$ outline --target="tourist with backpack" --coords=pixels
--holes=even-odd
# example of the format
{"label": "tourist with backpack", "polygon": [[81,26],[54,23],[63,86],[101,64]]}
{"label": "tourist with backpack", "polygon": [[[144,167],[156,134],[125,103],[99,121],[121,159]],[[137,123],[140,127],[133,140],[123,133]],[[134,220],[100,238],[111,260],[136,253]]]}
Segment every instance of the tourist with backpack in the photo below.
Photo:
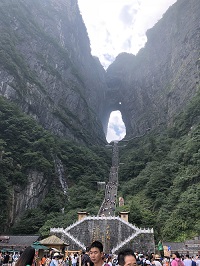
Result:
{"label": "tourist with backpack", "polygon": [[173,260],[171,262],[171,266],[184,266],[184,264],[182,260],[181,259],[180,255],[177,251],[173,253],[172,256]]}
{"label": "tourist with backpack", "polygon": [[192,261],[187,253],[185,256],[185,259],[183,260],[184,266],[192,266]]}
{"label": "tourist with backpack", "polygon": [[89,247],[87,247],[86,250],[86,252],[83,251],[82,253],[81,264],[83,266],[91,266],[92,264],[91,260],[88,253],[89,251]]}

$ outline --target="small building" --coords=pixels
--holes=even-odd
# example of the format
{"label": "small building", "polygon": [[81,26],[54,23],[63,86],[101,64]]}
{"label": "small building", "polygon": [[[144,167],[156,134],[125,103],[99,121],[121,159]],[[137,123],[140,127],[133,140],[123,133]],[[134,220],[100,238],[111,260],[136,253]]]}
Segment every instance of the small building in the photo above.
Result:
{"label": "small building", "polygon": [[60,252],[61,252],[65,251],[65,247],[68,245],[64,243],[64,241],[55,235],[52,235],[42,240],[40,240],[40,243],[45,246],[48,246],[46,247],[53,249],[51,250],[56,250]]}
{"label": "small building", "polygon": [[5,251],[11,252],[16,251],[20,252],[21,251],[25,249],[26,247],[31,246],[34,242],[38,241],[39,237],[39,235],[10,235],[4,236],[6,235],[1,235],[0,238],[0,250]]}
{"label": "small building", "polygon": [[167,251],[169,251],[165,253],[170,255],[174,252],[177,251],[181,254],[184,255],[188,254],[189,256],[193,256],[200,255],[200,236],[198,236],[190,240],[186,240],[185,242],[167,242],[163,243],[165,250]]}

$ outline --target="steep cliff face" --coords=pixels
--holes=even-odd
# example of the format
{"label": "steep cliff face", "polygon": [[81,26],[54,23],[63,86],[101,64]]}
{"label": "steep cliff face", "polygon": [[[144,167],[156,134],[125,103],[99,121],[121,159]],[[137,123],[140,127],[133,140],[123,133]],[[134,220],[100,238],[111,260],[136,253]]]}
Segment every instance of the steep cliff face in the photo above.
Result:
{"label": "steep cliff face", "polygon": [[126,126],[127,136],[136,135],[145,132],[147,128],[162,128],[173,123],[173,117],[185,107],[190,98],[194,96],[197,90],[199,79],[198,61],[199,57],[199,20],[200,4],[198,0],[187,1],[181,0],[171,7],[160,21],[147,33],[148,41],[145,47],[136,56],[125,54],[119,55],[114,63],[108,68],[106,81],[104,70],[97,59],[91,56],[90,45],[86,29],[78,8],[77,1],[66,0],[52,1],[45,0],[27,1],[21,0],[16,3],[14,0],[4,0],[1,5],[0,14],[1,47],[0,94],[18,103],[24,111],[33,116],[46,128],[60,136],[67,136],[73,139],[87,143],[105,143],[105,136],[110,112],[118,109],[122,112],[122,116]]}
{"label": "steep cliff face", "polygon": [[[84,209],[89,203],[94,208],[99,207],[102,200],[101,196],[96,190],[96,182],[102,182],[106,179],[110,164],[110,155],[104,146],[88,146],[63,138],[59,138],[55,136],[41,126],[32,118],[24,113],[12,103],[0,95],[0,197],[0,215],[1,233],[8,231],[12,228],[14,233],[19,233],[27,231],[23,233],[34,233],[44,224],[46,215],[55,212],[60,213],[63,209],[68,210],[79,208]],[[92,199],[94,204],[91,204]]]}
{"label": "steep cliff face", "polygon": [[[0,95],[18,104],[24,112],[32,116],[45,128],[59,136],[66,136],[83,143],[90,144],[104,144],[109,116],[111,111],[119,109],[125,123],[128,137],[144,133],[149,128],[159,130],[173,123],[174,116],[183,110],[192,97],[194,97],[199,87],[200,51],[199,47],[200,39],[200,26],[199,22],[200,6],[200,0],[179,0],[148,33],[148,41],[145,47],[135,56],[128,54],[121,54],[105,73],[97,58],[91,56],[90,45],[86,30],[79,11],[76,0],[2,0],[0,7]],[[20,171],[29,178],[26,187],[15,188],[11,189],[10,199],[11,205],[9,223],[14,223],[24,210],[37,207],[39,202],[44,199],[48,191],[47,179],[42,171],[35,169],[35,165],[27,166]],[[69,158],[74,162],[77,158],[71,156],[75,152],[72,148],[67,154],[55,154],[54,161],[50,160],[55,173],[50,179],[60,180],[60,185],[58,189],[64,193],[67,186],[60,175],[64,170],[67,177],[71,176],[71,183],[78,181],[79,176],[90,183],[94,178],[91,173],[97,171],[99,162],[91,167],[92,170],[83,174],[87,164],[89,169],[94,154],[84,162],[86,156],[83,152],[74,166],[69,163]],[[22,142],[20,164],[30,156],[33,160],[40,159],[37,152],[40,148],[37,135],[34,140],[30,139],[26,142]],[[18,155],[13,156],[11,148],[11,155],[5,155],[5,172],[10,164],[6,159],[12,157],[14,171],[19,163]],[[7,143],[14,139],[13,146],[16,146],[15,134],[9,139],[3,131],[3,140]],[[9,181],[16,176],[18,181],[18,173],[12,175],[3,173],[0,177],[6,177]],[[100,181],[107,175],[102,171],[100,175],[98,171],[94,179]],[[26,152],[22,149],[28,143],[34,148],[30,155],[29,146]],[[12,131],[12,126],[6,124],[6,130]],[[79,172],[77,165],[81,165]],[[70,173],[66,174],[66,168]],[[27,157],[23,154],[27,152]]]}
{"label": "steep cliff face", "polygon": [[106,88],[105,79],[105,73],[99,62],[91,56],[90,45],[85,26],[83,22],[78,8],[77,1],[66,0],[52,1],[43,0],[41,1],[21,0],[17,1],[10,0],[2,2],[0,9],[0,26],[1,40],[0,77],[1,81],[0,90],[0,94],[11,100],[15,101],[27,113],[35,117],[44,127],[61,136],[68,136],[73,139],[77,139],[86,143],[103,143],[106,139],[96,110],[101,109],[102,98],[104,94],[103,92]]}
{"label": "steep cliff face", "polygon": [[200,4],[198,0],[180,0],[170,8],[159,22],[150,30],[147,33],[148,40],[145,47],[135,56],[128,54],[122,54],[117,57],[115,62],[109,67],[107,73],[108,85],[112,93],[109,94],[111,104],[105,103],[110,107],[104,115],[106,121],[107,115],[120,101],[123,104],[117,106],[122,113],[123,118],[126,125],[127,135],[136,135],[139,133],[144,133],[147,128],[160,129],[172,124],[174,116],[184,109],[184,108],[197,91],[199,84],[199,65],[200,51],[199,47],[200,39],[200,26],[199,22]]}
{"label": "steep cliff face", "polygon": [[28,174],[28,181],[26,187],[22,189],[20,187],[14,186],[14,190],[12,194],[11,203],[12,201],[12,206],[10,209],[9,225],[7,225],[9,229],[9,227],[16,222],[24,212],[25,210],[37,208],[37,207],[45,197],[48,191],[48,187],[47,180],[44,176],[42,172],[35,171],[31,170]]}
{"label": "steep cliff face", "polygon": [[[103,98],[106,87],[105,72],[98,59],[91,56],[90,44],[86,29],[78,8],[77,1],[73,0],[35,0],[21,0],[17,1],[7,0],[0,3],[0,32],[1,36],[0,45],[0,95],[16,103],[27,114],[33,116],[38,123],[58,136],[68,137],[76,141],[88,144],[105,144],[105,135],[97,111],[102,109]],[[8,216],[2,229],[7,229],[18,221],[24,211],[36,208],[48,194],[51,184],[44,172],[30,165],[30,170],[21,170],[27,177],[27,182],[25,186],[17,185],[12,185],[10,190],[9,205],[7,209]],[[60,167],[64,170],[63,161],[54,161],[55,175],[52,176],[52,182],[56,183],[58,189],[65,193],[66,180],[62,180]],[[14,164],[24,165],[11,155]],[[63,176],[67,177],[66,168]],[[13,179],[5,174],[8,179]],[[21,157],[25,156],[23,151]],[[31,158],[35,160],[32,153]]]}

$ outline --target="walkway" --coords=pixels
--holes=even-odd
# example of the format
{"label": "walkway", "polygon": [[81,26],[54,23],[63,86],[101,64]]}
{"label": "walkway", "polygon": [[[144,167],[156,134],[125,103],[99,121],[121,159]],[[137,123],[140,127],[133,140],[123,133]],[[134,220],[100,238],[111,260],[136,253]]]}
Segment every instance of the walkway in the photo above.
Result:
{"label": "walkway", "polygon": [[113,144],[112,161],[112,165],[110,169],[109,180],[106,186],[105,193],[105,197],[103,202],[99,210],[98,216],[115,216],[115,212],[117,196],[118,184],[118,169],[119,161],[118,142],[114,140]]}

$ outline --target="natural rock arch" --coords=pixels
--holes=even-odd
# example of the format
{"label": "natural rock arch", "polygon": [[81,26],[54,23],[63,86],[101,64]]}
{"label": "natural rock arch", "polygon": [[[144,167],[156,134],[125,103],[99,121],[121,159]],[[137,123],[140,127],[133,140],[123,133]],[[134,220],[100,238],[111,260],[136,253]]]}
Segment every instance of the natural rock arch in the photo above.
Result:
{"label": "natural rock arch", "polygon": [[126,136],[131,135],[132,130],[131,129],[131,122],[129,114],[128,116],[129,111],[127,108],[126,101],[124,95],[124,90],[122,89],[121,82],[119,79],[115,79],[111,81],[113,82],[108,82],[108,90],[105,92],[104,97],[104,101],[102,111],[100,114],[100,119],[102,123],[105,136],[107,135],[107,131],[110,114],[114,111],[115,111],[119,110],[121,113],[123,122],[124,122],[126,129]]}
{"label": "natural rock arch", "polygon": [[126,128],[124,122],[123,123],[121,112],[118,110],[114,111],[112,111],[109,118],[107,132],[106,139],[108,143],[112,141],[117,140],[119,141],[123,139],[126,135]]}

